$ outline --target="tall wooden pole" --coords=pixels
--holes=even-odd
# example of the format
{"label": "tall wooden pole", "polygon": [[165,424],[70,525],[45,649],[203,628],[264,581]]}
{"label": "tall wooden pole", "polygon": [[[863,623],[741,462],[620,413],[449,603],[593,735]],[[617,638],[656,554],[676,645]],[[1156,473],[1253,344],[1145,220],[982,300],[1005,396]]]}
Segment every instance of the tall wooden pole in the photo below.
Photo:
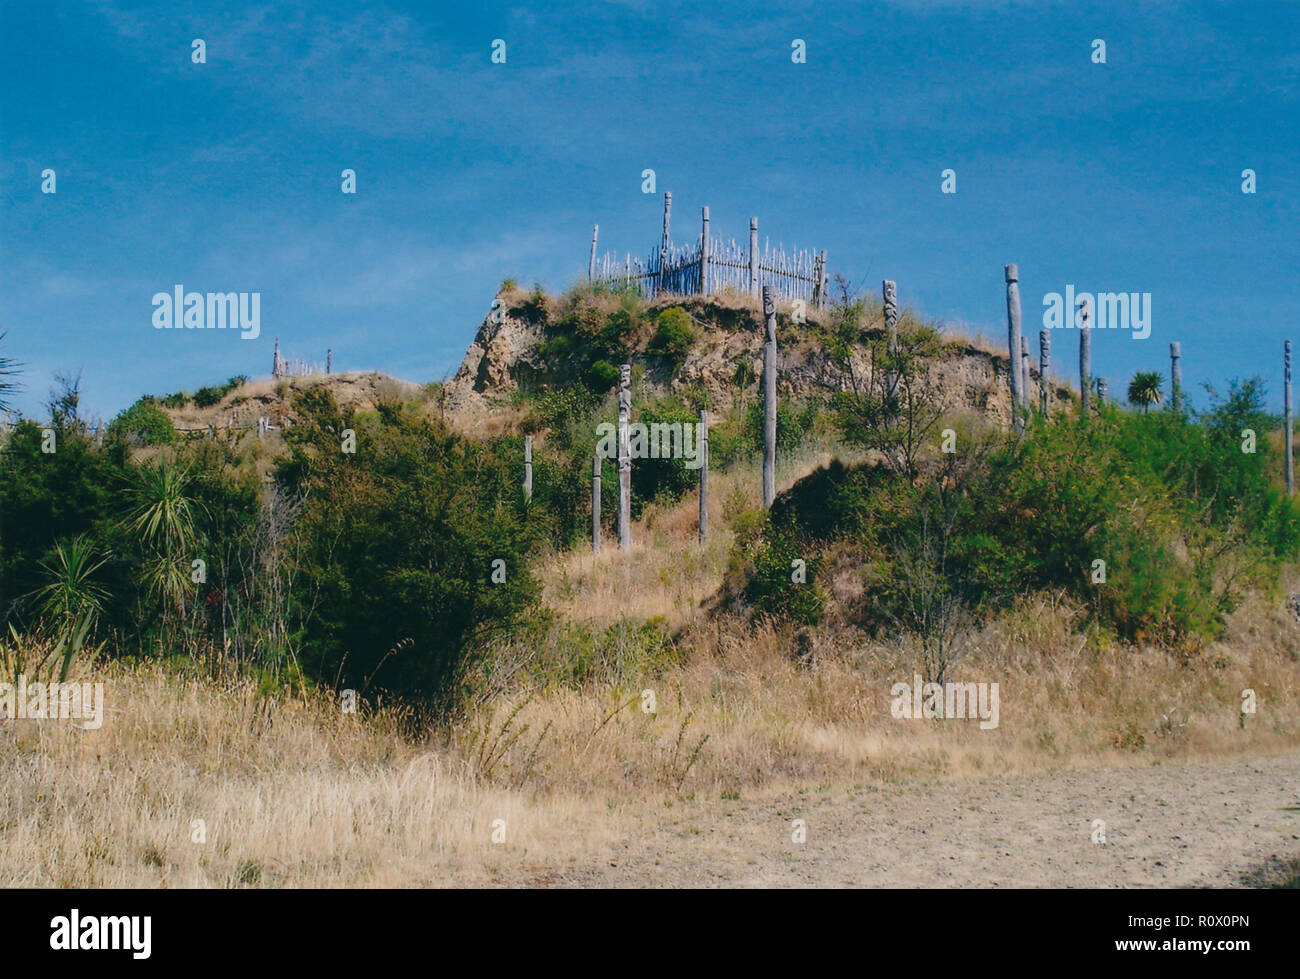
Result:
{"label": "tall wooden pole", "polygon": [[594,281],[595,277],[595,271],[598,231],[598,224],[593,226],[593,230],[589,261],[589,282]]}
{"label": "tall wooden pole", "polygon": [[601,547],[601,496],[602,462],[601,457],[598,452],[593,459],[592,486],[592,521],[591,528],[593,553],[599,554]]}
{"label": "tall wooden pole", "polygon": [[1171,373],[1171,388],[1170,405],[1172,409],[1176,411],[1180,409],[1182,391],[1180,362],[1181,356],[1180,342],[1170,342]]}
{"label": "tall wooden pole", "polygon": [[666,269],[670,244],[670,222],[672,198],[671,192],[664,192],[664,216],[661,242],[659,275],[656,292],[663,292],[665,288]]}
{"label": "tall wooden pole", "polygon": [[630,519],[631,465],[629,433],[631,393],[630,392],[630,364],[623,364],[620,369],[619,392],[618,456],[619,498],[618,505],[617,528],[620,550],[628,550],[630,546]]}
{"label": "tall wooden pole", "polygon": [[750,224],[749,255],[749,290],[751,295],[758,295],[759,289],[758,229],[758,217],[751,217]]}
{"label": "tall wooden pole", "polygon": [[1029,349],[1027,337],[1022,334],[1020,339],[1021,347],[1021,366],[1022,378],[1021,389],[1027,412],[1031,399],[1031,375]]}
{"label": "tall wooden pole", "polygon": [[525,435],[524,440],[524,469],[523,490],[526,501],[531,501],[533,486],[532,441],[532,435]]}
{"label": "tall wooden pole", "polygon": [[1009,375],[1014,429],[1018,432],[1024,429],[1024,420],[1022,412],[1024,404],[1024,395],[1021,389],[1021,381],[1023,374],[1019,360],[1021,348],[1021,308],[1018,283],[1018,267],[1015,263],[1004,266],[1008,323],[1009,363]]}
{"label": "tall wooden pole", "polygon": [[776,360],[777,356],[775,300],[772,287],[765,285],[762,291],[763,310],[765,318],[766,341],[764,348],[763,374],[764,392],[764,449],[762,482],[764,509],[770,508],[775,498],[775,470],[777,407]]}
{"label": "tall wooden pole", "polygon": [[[898,315],[897,292],[896,283],[892,280],[883,280],[882,287],[884,320],[887,334],[887,349],[890,356],[894,356],[897,351],[897,335]],[[892,396],[897,384],[897,372],[892,369],[886,373],[887,394]]]}
{"label": "tall wooden pole", "polygon": [[710,223],[709,206],[704,206],[702,210],[702,224],[699,274],[700,278],[699,287],[700,294],[708,295],[708,268],[710,244]]}
{"label": "tall wooden pole", "polygon": [[1040,345],[1040,404],[1042,413],[1046,417],[1049,411],[1050,403],[1050,386],[1047,381],[1048,373],[1050,366],[1050,339],[1048,330],[1042,330],[1039,335]]}
{"label": "tall wooden pole", "polygon": [[1289,496],[1294,495],[1293,427],[1292,396],[1292,362],[1291,358],[1292,344],[1291,340],[1286,340],[1284,347],[1284,378],[1285,468],[1287,492]]}
{"label": "tall wooden pole", "polygon": [[700,454],[699,491],[699,510],[698,525],[699,541],[702,545],[707,543],[708,529],[708,437],[709,415],[707,410],[702,409],[699,414],[699,426],[697,434],[697,447]]}
{"label": "tall wooden pole", "polygon": [[1079,308],[1080,352],[1079,359],[1081,410],[1083,417],[1087,418],[1091,405],[1092,382],[1090,356],[1091,307],[1088,299],[1080,301]]}

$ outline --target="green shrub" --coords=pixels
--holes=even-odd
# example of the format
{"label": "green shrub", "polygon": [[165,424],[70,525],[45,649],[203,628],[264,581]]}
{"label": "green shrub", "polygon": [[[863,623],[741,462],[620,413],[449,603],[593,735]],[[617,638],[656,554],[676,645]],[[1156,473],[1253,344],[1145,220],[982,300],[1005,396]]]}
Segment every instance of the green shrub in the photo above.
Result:
{"label": "green shrub", "polygon": [[785,590],[783,578],[792,539],[815,551],[838,539],[852,545],[872,581],[860,624],[872,630],[901,625],[919,633],[936,625],[946,644],[960,621],[973,622],[1031,591],[1070,594],[1099,625],[1128,640],[1155,643],[1186,656],[1220,633],[1244,585],[1265,582],[1300,551],[1300,518],[1275,482],[1277,465],[1262,438],[1255,454],[1241,452],[1241,428],[1266,431],[1270,420],[1258,416],[1261,390],[1243,385],[1199,420],[1177,412],[1128,413],[1112,408],[1084,423],[1076,419],[1038,420],[1026,439],[976,432],[961,435],[962,452],[921,457],[915,476],[875,464],[850,468],[837,463],[816,472],[779,497],[759,541],[737,543],[736,567],[747,566],[744,591],[756,608],[808,621],[817,604]]}
{"label": "green shrub", "polygon": [[594,391],[606,391],[616,386],[619,379],[619,368],[604,359],[593,362],[588,369],[584,379],[587,385]]}
{"label": "green shrub", "polygon": [[120,438],[132,446],[150,446],[167,444],[175,440],[176,432],[170,419],[154,398],[146,396],[124,410],[110,422],[106,433],[109,438]]}
{"label": "green shrub", "polygon": [[648,352],[660,354],[679,365],[685,360],[695,341],[695,331],[690,318],[682,308],[672,307],[662,311],[657,318],[657,330],[647,348]]}
{"label": "green shrub", "polygon": [[[669,445],[659,445],[659,452],[664,453],[673,452],[674,457],[635,458],[632,468],[633,515],[639,516],[644,505],[657,499],[664,502],[675,502],[698,485],[699,468],[687,468],[684,456],[687,431],[692,432],[691,447],[698,451],[697,433],[698,414],[676,399],[669,399],[644,406],[635,419],[645,426],[648,437],[656,434],[651,426],[664,425],[679,429],[682,441]],[[662,429],[659,433],[661,444],[670,429]]]}
{"label": "green shrub", "polygon": [[826,602],[825,595],[814,578],[821,562],[806,546],[801,546],[793,536],[777,534],[760,544],[753,558],[753,569],[744,596],[758,612],[784,617],[802,625],[815,625],[821,618]]}
{"label": "green shrub", "polygon": [[225,391],[222,387],[206,386],[197,389],[194,393],[193,400],[196,406],[202,408],[210,407],[219,403],[224,396]]}
{"label": "green shrub", "polygon": [[[532,520],[519,487],[518,438],[473,442],[450,431],[443,421],[380,404],[375,416],[359,418],[339,407],[328,389],[311,389],[298,393],[293,406],[301,421],[285,432],[291,455],[276,470],[284,488],[304,499],[294,527],[302,548],[297,564],[294,599],[312,612],[306,616],[304,642],[313,653],[306,667],[323,682],[410,696],[434,710],[449,710],[470,663],[467,659],[478,640],[510,629],[539,593],[527,559],[546,527]],[[357,455],[340,454],[338,436],[344,426],[357,430]]]}

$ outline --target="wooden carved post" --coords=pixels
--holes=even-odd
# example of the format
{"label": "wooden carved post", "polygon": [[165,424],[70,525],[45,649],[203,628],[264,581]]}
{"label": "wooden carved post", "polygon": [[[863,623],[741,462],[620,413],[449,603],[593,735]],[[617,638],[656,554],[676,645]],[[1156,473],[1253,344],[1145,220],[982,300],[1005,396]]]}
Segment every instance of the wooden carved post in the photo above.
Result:
{"label": "wooden carved post", "polygon": [[775,469],[777,406],[776,361],[777,355],[775,298],[771,286],[765,285],[762,290],[763,310],[765,318],[766,340],[764,348],[763,374],[764,392],[764,449],[762,483],[764,509],[770,508],[775,498]]}
{"label": "wooden carved post", "polygon": [[826,305],[829,280],[827,266],[827,254],[826,250],[822,250],[821,254],[820,273],[820,301],[817,306],[821,308]]}
{"label": "wooden carved post", "polygon": [[332,374],[332,349],[327,349],[326,375]]}
{"label": "wooden carved post", "polygon": [[526,502],[530,501],[532,496],[533,482],[532,449],[532,435],[525,435],[524,442],[524,470],[523,489]]}
{"label": "wooden carved post", "polygon": [[595,277],[595,271],[598,231],[598,224],[593,226],[593,231],[589,261],[589,282],[594,281]]}
{"label": "wooden carved post", "polygon": [[668,260],[668,253],[670,246],[670,221],[672,197],[671,192],[665,192],[664,199],[664,213],[660,255],[660,265],[659,278],[657,284],[657,292],[663,292],[666,287],[666,268]]}
{"label": "wooden carved post", "polygon": [[594,554],[599,554],[601,545],[601,494],[602,462],[600,454],[596,453],[593,460],[592,485],[592,549]]}
{"label": "wooden carved post", "polygon": [[1029,350],[1027,337],[1022,334],[1021,339],[1021,361],[1022,381],[1021,385],[1022,395],[1027,411],[1031,398],[1031,376]]}
{"label": "wooden carved post", "polygon": [[629,425],[631,396],[630,391],[630,364],[623,364],[620,369],[619,388],[618,455],[619,498],[618,503],[617,530],[620,550],[628,550],[630,546],[630,514],[631,468]]}
{"label": "wooden carved post", "polygon": [[699,265],[699,292],[703,295],[708,295],[708,267],[710,243],[710,222],[709,207],[705,206],[702,210],[702,226]]}
{"label": "wooden carved post", "polygon": [[1099,407],[1104,406],[1107,394],[1107,385],[1106,378],[1102,377],[1098,377],[1096,381]]}
{"label": "wooden carved post", "polygon": [[1284,416],[1285,430],[1284,439],[1286,484],[1288,496],[1294,495],[1293,429],[1292,396],[1292,363],[1291,359],[1292,341],[1286,340],[1284,347]]}
{"label": "wooden carved post", "polygon": [[699,510],[698,527],[700,545],[707,543],[708,529],[708,438],[709,412],[702,409],[699,414],[699,425],[697,433],[697,447],[700,457],[699,492]]}
{"label": "wooden carved post", "polygon": [[[891,280],[883,280],[882,284],[884,320],[887,334],[888,352],[891,357],[897,353],[897,337],[898,309],[896,283]],[[897,384],[897,372],[891,369],[886,376],[887,394],[892,395]]]}
{"label": "wooden carved post", "polygon": [[1021,390],[1021,381],[1023,374],[1018,361],[1021,344],[1021,309],[1018,284],[1018,265],[1009,263],[1004,269],[1008,323],[1009,357],[1009,377],[1011,394],[1013,425],[1016,431],[1022,431],[1024,426],[1022,411],[1025,396]]}
{"label": "wooden carved post", "polygon": [[1047,417],[1049,410],[1049,385],[1047,380],[1050,363],[1050,339],[1048,330],[1042,330],[1039,335],[1040,343],[1040,404],[1043,415]]}
{"label": "wooden carved post", "polygon": [[1181,348],[1179,342],[1170,342],[1171,373],[1171,388],[1170,405],[1173,410],[1177,411],[1180,407],[1182,390],[1180,361],[1181,357]]}
{"label": "wooden carved post", "polygon": [[821,270],[821,255],[814,253],[813,260],[811,298],[811,303],[814,308],[819,308],[821,304],[820,292],[822,275]]}
{"label": "wooden carved post", "polygon": [[758,217],[752,217],[750,223],[749,256],[749,291],[751,295],[758,295],[759,289],[758,231]]}
{"label": "wooden carved post", "polygon": [[1090,357],[1091,305],[1086,297],[1079,304],[1080,353],[1079,358],[1080,380],[1081,410],[1083,417],[1087,418],[1091,403],[1091,395],[1092,383]]}

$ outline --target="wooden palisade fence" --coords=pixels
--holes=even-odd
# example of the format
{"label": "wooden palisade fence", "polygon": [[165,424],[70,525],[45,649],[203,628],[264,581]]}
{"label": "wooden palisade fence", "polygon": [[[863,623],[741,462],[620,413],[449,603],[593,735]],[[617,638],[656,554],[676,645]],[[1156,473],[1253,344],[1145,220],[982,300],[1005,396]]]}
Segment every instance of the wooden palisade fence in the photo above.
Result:
{"label": "wooden palisade fence", "polygon": [[593,229],[588,274],[590,283],[637,290],[649,299],[662,293],[679,295],[716,294],[726,289],[758,297],[763,287],[770,286],[783,300],[801,300],[815,308],[825,307],[828,294],[826,251],[794,250],[787,252],[783,247],[771,248],[767,242],[759,250],[757,218],[751,218],[748,245],[715,237],[711,234],[709,207],[703,207],[700,237],[697,242],[675,245],[670,240],[671,193],[666,193],[663,230],[660,245],[643,258],[626,252],[622,259],[616,254],[597,255],[598,224]]}

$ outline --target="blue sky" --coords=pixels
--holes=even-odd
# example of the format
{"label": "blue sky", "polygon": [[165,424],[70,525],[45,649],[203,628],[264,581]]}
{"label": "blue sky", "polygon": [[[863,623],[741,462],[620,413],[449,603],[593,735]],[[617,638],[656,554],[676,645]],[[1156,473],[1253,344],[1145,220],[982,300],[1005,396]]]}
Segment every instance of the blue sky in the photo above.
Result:
{"label": "blue sky", "polygon": [[[286,354],[320,361],[332,346],[337,370],[376,368],[417,382],[453,373],[503,277],[562,290],[584,274],[592,223],[601,224],[601,246],[644,253],[657,239],[664,189],[673,191],[675,239],[695,236],[700,205],[710,204],[714,235],[744,237],[752,214],[772,241],[828,249],[830,270],[875,293],[888,276],[914,311],[996,338],[1005,338],[1003,264],[1019,263],[1027,331],[1037,337],[1044,294],[1066,288],[1152,293],[1151,337],[1110,330],[1094,336],[1094,369],[1118,391],[1136,369],[1168,370],[1168,341],[1182,341],[1185,386],[1260,373],[1280,405],[1282,339],[1300,336],[1299,4],[1045,4],[916,2],[789,5],[715,2],[688,10],[662,3],[495,5],[280,3],[0,2],[0,328],[9,331],[2,351],[26,363],[18,408],[39,412],[55,371],[80,372],[88,413],[109,417],[138,398],[269,371],[275,334]],[[154,331],[150,298],[178,282],[193,290],[261,292],[262,330],[256,342],[225,331]],[[1054,363],[1065,377],[1077,369],[1076,334],[1054,333]],[[357,171],[358,194],[340,193],[342,169]],[[957,171],[957,194],[939,192],[944,168]],[[57,194],[41,194],[41,171],[57,171]],[[207,64],[191,63],[192,39],[206,40]],[[1106,40],[1107,64],[1091,63],[1092,39]],[[642,169],[656,170],[657,194],[641,193]],[[1257,171],[1258,193],[1240,192],[1244,168]],[[490,62],[493,39],[507,41],[506,64]],[[791,63],[793,39],[806,40],[807,63]]]}

